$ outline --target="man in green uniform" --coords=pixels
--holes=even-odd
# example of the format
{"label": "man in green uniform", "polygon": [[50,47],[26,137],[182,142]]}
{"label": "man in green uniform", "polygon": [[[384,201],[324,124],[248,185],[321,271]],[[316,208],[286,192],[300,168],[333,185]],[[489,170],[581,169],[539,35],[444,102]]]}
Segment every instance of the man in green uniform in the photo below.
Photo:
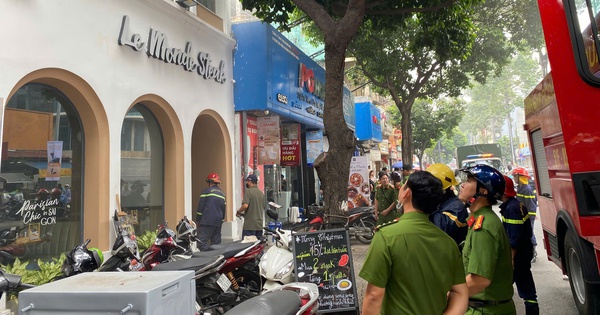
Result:
{"label": "man in green uniform", "polygon": [[237,212],[237,216],[244,216],[244,220],[242,236],[251,236],[253,235],[259,238],[262,237],[264,215],[265,211],[265,198],[263,193],[257,186],[258,179],[256,175],[250,174],[246,179],[246,188],[247,188],[242,201],[242,205]]}
{"label": "man in green uniform", "polygon": [[469,227],[463,250],[463,259],[466,281],[469,291],[469,308],[466,314],[507,315],[516,313],[513,297],[513,273],[511,247],[505,230],[501,221],[491,206],[501,199],[505,189],[505,181],[502,174],[493,167],[486,165],[477,165],[460,171],[467,174],[467,179],[462,183],[459,198],[465,202],[470,202],[471,214],[467,221]]}
{"label": "man in green uniform", "polygon": [[379,314],[464,314],[467,308],[468,296],[468,289],[465,283],[465,276],[458,246],[453,239],[429,221],[428,215],[436,209],[443,193],[441,181],[426,171],[417,171],[408,178],[407,182],[400,190],[399,197],[404,206],[405,212],[403,216],[380,228],[375,235],[372,242],[363,267],[359,275],[368,282],[362,305],[362,315]]}
{"label": "man in green uniform", "polygon": [[374,209],[375,211],[375,216],[377,219],[377,224],[380,225],[391,221],[397,218],[396,204],[397,202],[397,191],[391,184],[390,186],[388,175],[380,172],[379,181],[380,185],[376,188]]}

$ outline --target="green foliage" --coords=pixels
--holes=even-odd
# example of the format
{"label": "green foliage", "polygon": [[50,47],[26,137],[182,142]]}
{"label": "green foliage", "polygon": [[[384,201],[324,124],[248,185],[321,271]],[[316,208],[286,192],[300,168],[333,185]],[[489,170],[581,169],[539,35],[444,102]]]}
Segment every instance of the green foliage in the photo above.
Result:
{"label": "green foliage", "polygon": [[152,246],[156,239],[156,231],[152,231],[148,230],[142,235],[137,237],[137,241],[138,247],[139,252],[142,253],[147,249]]}
{"label": "green foliage", "polygon": [[[66,258],[66,254],[61,254],[59,258],[53,258],[49,261],[43,261],[39,259],[37,261],[38,268],[35,270],[28,270],[27,267],[30,263],[29,261],[21,261],[17,258],[12,265],[1,265],[0,268],[7,273],[18,275],[22,277],[21,281],[24,283],[31,284],[37,286],[48,283],[55,280],[58,277],[62,275],[61,267]],[[9,295],[9,299],[16,299],[17,294],[11,293]]]}

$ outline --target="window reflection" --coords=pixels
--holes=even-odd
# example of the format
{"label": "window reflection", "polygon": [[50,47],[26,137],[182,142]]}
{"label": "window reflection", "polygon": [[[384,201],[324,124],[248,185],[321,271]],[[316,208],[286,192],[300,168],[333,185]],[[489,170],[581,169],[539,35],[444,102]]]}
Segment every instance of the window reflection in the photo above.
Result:
{"label": "window reflection", "polygon": [[163,197],[163,180],[164,176],[163,153],[163,142],[162,133],[156,119],[150,111],[143,104],[136,104],[127,114],[123,123],[121,135],[121,207],[129,216],[129,220],[138,236],[149,230],[154,232],[158,226],[164,222]]}

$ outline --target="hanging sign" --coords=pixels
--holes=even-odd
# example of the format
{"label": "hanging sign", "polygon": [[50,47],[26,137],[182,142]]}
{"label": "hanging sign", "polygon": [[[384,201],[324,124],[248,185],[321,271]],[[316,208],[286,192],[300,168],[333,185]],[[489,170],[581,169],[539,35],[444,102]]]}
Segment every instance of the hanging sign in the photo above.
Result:
{"label": "hanging sign", "polygon": [[47,144],[48,160],[48,164],[46,177],[46,181],[57,181],[60,179],[63,142],[61,141],[48,141]]}
{"label": "hanging sign", "polygon": [[258,163],[262,165],[269,164],[280,164],[280,129],[279,116],[271,116],[267,117],[261,117],[257,118],[258,138]]}
{"label": "hanging sign", "polygon": [[306,131],[307,151],[307,162],[308,166],[313,166],[315,159],[324,151],[323,144],[324,146],[323,139],[323,130],[318,130],[314,131]]}
{"label": "hanging sign", "polygon": [[349,210],[354,208],[361,207],[370,206],[370,190],[368,172],[368,158],[365,156],[355,156],[351,159],[349,181],[347,191],[347,204]]}
{"label": "hanging sign", "polygon": [[300,153],[300,124],[282,124],[281,151],[281,166],[299,166],[301,158]]}

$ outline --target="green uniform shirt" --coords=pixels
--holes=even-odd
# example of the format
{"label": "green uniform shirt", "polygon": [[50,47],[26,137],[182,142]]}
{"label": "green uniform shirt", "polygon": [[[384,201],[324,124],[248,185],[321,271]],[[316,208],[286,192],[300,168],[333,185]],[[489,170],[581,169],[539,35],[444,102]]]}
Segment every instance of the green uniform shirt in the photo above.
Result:
{"label": "green uniform shirt", "polygon": [[386,289],[382,307],[381,314],[442,314],[447,305],[447,293],[453,285],[465,283],[465,276],[459,251],[456,242],[445,233],[430,222],[426,214],[419,212],[409,212],[400,217],[397,223],[386,225],[376,232],[370,247],[363,267],[359,275],[373,285]]}
{"label": "green uniform shirt", "polygon": [[[463,250],[463,259],[465,274],[475,274],[490,280],[491,284],[482,291],[471,297],[473,299],[489,301],[498,301],[511,300],[509,302],[498,305],[475,309],[469,308],[466,314],[484,314],[488,315],[507,314],[516,314],[515,306],[512,300],[513,294],[513,273],[511,249],[507,235],[502,223],[497,214],[492,209],[490,205],[475,211],[468,220],[470,225]],[[478,219],[481,216],[485,217],[478,228]]]}
{"label": "green uniform shirt", "polygon": [[248,204],[248,208],[245,210],[244,219],[243,230],[262,230],[263,226],[263,222],[265,210],[265,200],[264,195],[258,187],[254,186],[247,189],[242,200],[242,204]]}
{"label": "green uniform shirt", "polygon": [[375,199],[378,201],[379,209],[377,209],[379,214],[378,216],[377,225],[380,225],[387,222],[394,220],[398,216],[397,211],[394,207],[386,216],[381,215],[381,211],[382,211],[389,207],[393,202],[397,200],[398,191],[391,186],[390,184],[387,188],[380,187],[376,189]]}

